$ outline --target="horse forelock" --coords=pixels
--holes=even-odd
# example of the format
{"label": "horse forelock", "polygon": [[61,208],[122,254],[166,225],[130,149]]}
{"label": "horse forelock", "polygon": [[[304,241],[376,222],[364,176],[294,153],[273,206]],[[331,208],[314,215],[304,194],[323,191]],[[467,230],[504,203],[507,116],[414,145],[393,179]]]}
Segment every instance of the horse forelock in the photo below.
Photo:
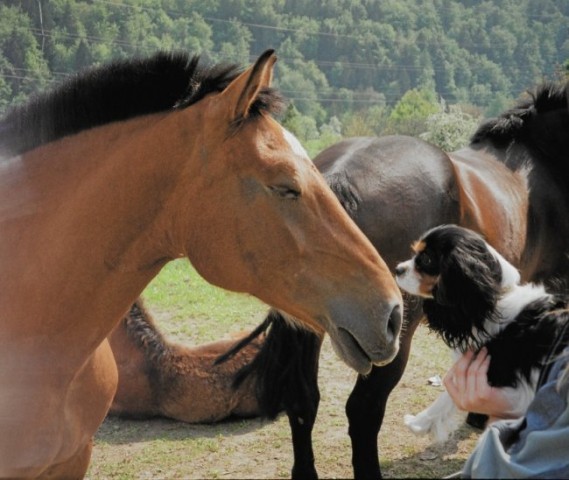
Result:
{"label": "horse forelock", "polygon": [[[105,65],[84,70],[70,77],[51,90],[32,96],[27,103],[12,107],[0,121],[0,155],[5,156],[14,156],[59,139],[95,127],[144,115],[186,108],[198,102],[208,94],[223,91],[241,71],[237,65],[225,63],[207,65],[199,57],[180,52],[159,52],[150,57],[125,60],[117,60]],[[258,96],[251,109],[252,115],[261,112],[277,113],[283,103],[279,94],[271,89],[265,89]]]}

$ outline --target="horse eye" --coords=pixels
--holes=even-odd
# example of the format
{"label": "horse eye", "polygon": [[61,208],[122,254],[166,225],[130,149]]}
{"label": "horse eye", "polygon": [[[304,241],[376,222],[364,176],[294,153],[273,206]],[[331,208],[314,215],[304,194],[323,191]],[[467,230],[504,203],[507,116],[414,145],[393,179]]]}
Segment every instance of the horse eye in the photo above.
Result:
{"label": "horse eye", "polygon": [[268,187],[271,192],[277,195],[282,198],[287,199],[297,199],[301,195],[299,191],[291,187],[283,185],[273,185]]}

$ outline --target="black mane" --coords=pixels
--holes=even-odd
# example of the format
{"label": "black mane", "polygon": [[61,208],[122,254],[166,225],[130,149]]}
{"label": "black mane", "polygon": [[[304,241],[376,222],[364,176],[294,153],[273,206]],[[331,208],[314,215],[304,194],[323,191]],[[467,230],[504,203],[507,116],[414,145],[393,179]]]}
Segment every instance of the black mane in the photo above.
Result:
{"label": "black mane", "polygon": [[361,203],[361,199],[359,195],[352,187],[345,172],[340,173],[335,173],[328,175],[324,175],[328,184],[340,202],[345,211],[349,214],[352,219],[357,215],[358,208]]}
{"label": "black mane", "polygon": [[[514,171],[524,167],[531,158],[530,168],[536,165],[542,166],[565,192],[569,187],[569,82],[562,84],[547,83],[537,88],[533,93],[529,92],[529,98],[520,102],[513,108],[505,112],[498,117],[487,121],[481,125],[472,137],[470,146],[475,149],[488,144],[504,152],[503,163]],[[527,154],[523,154],[520,149],[512,147],[521,147]]]}
{"label": "black mane", "polygon": [[480,126],[471,138],[471,143],[475,144],[488,141],[498,144],[503,144],[515,140],[527,140],[527,134],[535,126],[537,117],[559,110],[566,118],[569,111],[569,82],[566,84],[559,84],[547,83],[537,88],[535,92],[528,92],[529,98],[520,102],[513,108],[503,113],[498,117],[488,120]]}
{"label": "black mane", "polygon": [[506,148],[512,141],[523,145],[542,160],[550,161],[552,167],[559,168],[555,163],[556,159],[567,157],[569,150],[569,89],[569,82],[564,84],[546,83],[539,87],[533,92],[528,92],[529,98],[519,102],[516,106],[497,117],[484,122],[477,130],[471,138],[471,146],[475,147],[481,143],[488,142],[501,149]]}
{"label": "black mane", "polygon": [[[235,64],[203,65],[199,56],[191,57],[184,53],[172,53],[160,52],[150,57],[115,61],[105,65],[85,70],[71,77],[52,90],[32,97],[27,104],[12,108],[0,122],[0,153],[9,156],[21,154],[39,146],[94,127],[143,115],[161,112],[178,108],[184,108],[196,103],[210,93],[222,91],[241,71]],[[259,96],[251,112],[275,111],[281,106],[281,99],[272,89],[268,89]]]}
{"label": "black mane", "polygon": [[161,333],[157,329],[150,314],[149,314],[140,298],[135,301],[126,317],[120,322],[125,322],[127,335],[142,351],[146,360],[149,365],[156,366],[160,364],[160,359],[165,356],[170,354],[170,349],[168,344]]}

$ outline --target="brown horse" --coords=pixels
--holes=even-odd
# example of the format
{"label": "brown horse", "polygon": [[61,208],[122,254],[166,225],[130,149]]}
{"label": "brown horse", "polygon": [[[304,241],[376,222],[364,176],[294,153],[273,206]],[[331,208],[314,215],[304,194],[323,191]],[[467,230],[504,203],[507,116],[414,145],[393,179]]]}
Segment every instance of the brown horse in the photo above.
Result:
{"label": "brown horse", "polygon": [[117,369],[106,337],[161,267],[172,259],[187,256],[205,279],[223,288],[246,292],[295,316],[301,324],[329,333],[343,359],[362,373],[392,360],[397,353],[401,316],[401,295],[384,261],[343,209],[299,143],[270,116],[277,102],[269,86],[276,56],[268,50],[247,70],[239,74],[233,66],[203,67],[196,56],[158,54],[148,59],[117,62],[74,77],[59,88],[11,111],[0,123],[0,315],[2,323],[0,345],[0,477],[83,477],[90,459],[93,436],[110,407],[117,385]]}
{"label": "brown horse", "polygon": [[256,356],[264,339],[264,334],[245,347],[229,361],[217,365],[215,360],[238,342],[243,335],[230,339],[216,341],[191,348],[183,345],[167,341],[157,329],[153,319],[142,300],[138,298],[128,313],[114,329],[108,338],[117,364],[118,372],[118,385],[109,414],[141,419],[162,416],[189,423],[216,422],[232,416],[244,417],[259,416],[260,410],[256,396],[254,376],[250,376],[235,390],[233,384],[236,373]]}
{"label": "brown horse", "polygon": [[[478,231],[512,263],[519,267],[524,281],[544,281],[555,291],[569,281],[569,85],[543,85],[528,99],[500,116],[481,125],[467,147],[449,154],[419,139],[402,136],[348,139],[330,147],[317,156],[314,161],[347,211],[381,254],[391,269],[409,256],[411,243],[425,231],[440,224],[455,223]],[[318,406],[317,368],[320,342],[318,337],[307,332],[294,332],[283,318],[273,312],[268,323],[272,324],[263,348],[247,371],[256,372],[262,408],[269,417],[275,416],[284,406],[291,424],[294,452],[293,477],[305,480],[316,478],[311,433]],[[378,458],[377,437],[382,423],[389,394],[401,378],[407,363],[413,334],[422,316],[421,303],[406,298],[406,315],[399,353],[390,365],[375,367],[369,375],[360,375],[346,406],[352,447],[354,473],[357,479],[376,479],[381,477]]]}

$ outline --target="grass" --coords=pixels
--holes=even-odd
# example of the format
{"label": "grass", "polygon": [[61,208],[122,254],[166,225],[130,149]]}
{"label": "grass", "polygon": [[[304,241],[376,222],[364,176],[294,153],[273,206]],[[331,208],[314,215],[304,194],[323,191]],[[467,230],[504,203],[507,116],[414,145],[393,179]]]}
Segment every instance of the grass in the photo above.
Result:
{"label": "grass", "polygon": [[[292,464],[292,452],[288,420],[282,415],[272,422],[259,418],[204,425],[190,425],[163,419],[141,421],[107,418],[96,435],[94,451],[87,478],[128,480],[135,479],[248,478],[288,478]],[[436,374],[442,375],[450,363],[450,354],[443,344],[419,326],[414,342],[408,367],[401,381],[391,395],[379,440],[382,470],[386,478],[439,478],[459,470],[476,441],[477,433],[468,427],[462,427],[453,440],[434,447],[427,438],[414,436],[405,427],[402,420],[404,413],[417,413],[435,399],[443,389],[428,385],[427,379]],[[170,338],[183,343],[194,345],[221,338],[232,332],[254,328],[264,317],[267,307],[255,298],[224,291],[205,283],[185,260],[178,260],[167,265],[145,291],[143,295],[161,330]],[[338,360],[326,339],[321,356],[319,378],[321,401],[313,436],[317,469],[322,478],[348,478],[352,476],[351,461],[351,448],[344,411],[345,403],[356,379],[356,374]]]}
{"label": "grass", "polygon": [[148,305],[152,307],[153,313],[159,318],[165,318],[161,325],[166,333],[182,340],[194,340],[201,342],[216,340],[232,331],[237,331],[255,326],[263,319],[268,307],[255,298],[250,296],[226,291],[206,283],[191,266],[187,260],[181,259],[167,264],[161,272],[147,287],[143,295]]}

